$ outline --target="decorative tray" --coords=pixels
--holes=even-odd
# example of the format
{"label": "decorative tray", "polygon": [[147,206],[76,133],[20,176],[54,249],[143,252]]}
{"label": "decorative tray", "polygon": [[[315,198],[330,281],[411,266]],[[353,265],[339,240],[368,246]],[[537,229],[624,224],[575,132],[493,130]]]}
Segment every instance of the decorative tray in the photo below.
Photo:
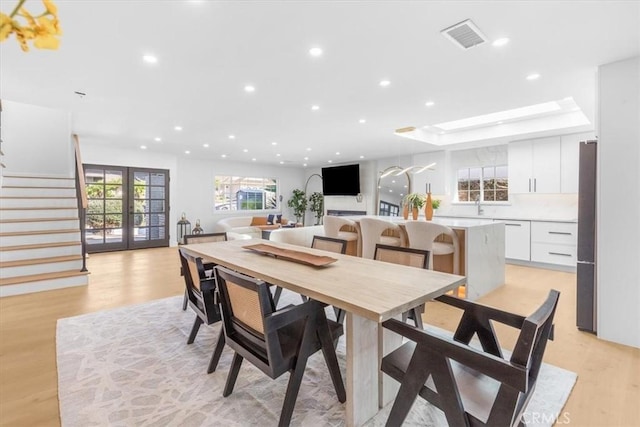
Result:
{"label": "decorative tray", "polygon": [[332,257],[315,255],[304,252],[281,248],[265,244],[255,244],[244,246],[242,247],[264,255],[270,255],[277,258],[314,266],[318,267],[327,265],[337,261],[337,259]]}

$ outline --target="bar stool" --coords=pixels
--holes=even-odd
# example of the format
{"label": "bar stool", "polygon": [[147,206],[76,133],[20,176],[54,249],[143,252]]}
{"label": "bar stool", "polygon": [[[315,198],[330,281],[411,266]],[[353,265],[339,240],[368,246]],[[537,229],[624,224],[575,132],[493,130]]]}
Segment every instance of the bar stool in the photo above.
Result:
{"label": "bar stool", "polygon": [[[451,228],[428,221],[406,221],[405,227],[409,242],[409,247],[419,249],[430,251],[430,257],[429,268],[433,270],[433,256],[453,254],[453,274],[459,274],[459,254],[460,252],[458,236]],[[451,238],[452,243],[434,241],[437,237],[443,234]]]}
{"label": "bar stool", "polygon": [[[346,240],[347,244],[346,254],[356,256],[360,256],[361,251],[360,248],[360,236],[357,230],[358,230],[357,224],[352,220],[338,216],[328,215],[323,218],[324,235],[327,237]],[[357,231],[352,231],[340,230],[344,227],[347,227]]]}
{"label": "bar stool", "polygon": [[[363,258],[374,259],[376,245],[379,244],[403,247],[407,246],[400,227],[396,223],[376,218],[364,217],[359,220],[361,235],[361,252]],[[399,237],[394,236],[397,234]]]}

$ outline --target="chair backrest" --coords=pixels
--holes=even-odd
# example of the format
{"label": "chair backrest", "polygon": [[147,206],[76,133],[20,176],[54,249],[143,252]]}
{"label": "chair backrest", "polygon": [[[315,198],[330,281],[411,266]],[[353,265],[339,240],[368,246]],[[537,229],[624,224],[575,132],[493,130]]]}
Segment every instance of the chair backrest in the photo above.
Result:
{"label": "chair backrest", "polygon": [[184,279],[185,279],[186,292],[189,304],[206,323],[210,324],[220,319],[220,314],[215,299],[215,292],[216,286],[214,278],[206,278],[204,267],[202,262],[202,258],[191,255],[184,249],[180,247],[179,251]]}
{"label": "chair backrest", "polygon": [[[458,236],[452,229],[446,226],[428,221],[406,221],[405,228],[409,242],[408,246],[412,248],[427,250],[431,252],[433,258],[433,244],[435,239],[441,235],[445,235],[451,238],[454,250],[453,259],[454,274],[457,274],[459,269],[459,258],[460,248]],[[433,261],[431,260],[430,264],[433,269]]]}
{"label": "chair backrest", "polygon": [[408,248],[377,244],[376,246],[374,258],[376,260],[398,264],[426,269],[429,269],[429,251],[418,249]]}
{"label": "chair backrest", "polygon": [[193,244],[202,243],[223,241],[227,241],[227,232],[216,232],[218,233],[197,234],[185,235],[184,240],[185,244]]}
{"label": "chair backrest", "polygon": [[552,337],[553,325],[553,321],[559,298],[560,292],[555,290],[551,290],[545,302],[533,313],[525,319],[511,357],[510,361],[514,364],[525,367],[529,369],[529,385],[533,386],[538,376],[547,342]]}
{"label": "chair backrest", "polygon": [[346,240],[324,236],[314,235],[311,247],[317,249],[343,254],[346,254],[347,242]]}
{"label": "chair backrest", "polygon": [[393,230],[401,233],[398,225],[389,221],[383,220],[375,218],[364,217],[360,219],[360,224],[362,243],[362,257],[364,258],[373,259],[375,254],[375,246],[380,242],[380,238],[386,230]]}
{"label": "chair backrest", "polygon": [[355,229],[356,225],[354,221],[343,217],[331,215],[326,215],[323,219],[324,234],[328,237],[338,238],[340,229],[344,226],[349,226]]}

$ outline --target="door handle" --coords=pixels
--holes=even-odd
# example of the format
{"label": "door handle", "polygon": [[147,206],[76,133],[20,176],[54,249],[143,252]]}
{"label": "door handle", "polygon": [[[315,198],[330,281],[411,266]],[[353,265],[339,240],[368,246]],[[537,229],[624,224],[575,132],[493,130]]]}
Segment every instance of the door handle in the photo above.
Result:
{"label": "door handle", "polygon": [[537,180],[538,179],[534,178],[534,192],[537,192]]}

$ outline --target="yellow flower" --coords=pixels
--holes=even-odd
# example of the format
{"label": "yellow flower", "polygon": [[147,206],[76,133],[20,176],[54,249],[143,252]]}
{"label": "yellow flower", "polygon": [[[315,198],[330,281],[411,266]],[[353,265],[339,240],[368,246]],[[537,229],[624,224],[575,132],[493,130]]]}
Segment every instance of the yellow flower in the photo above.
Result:
{"label": "yellow flower", "polygon": [[[5,40],[14,32],[22,50],[26,52],[29,50],[28,41],[32,40],[35,47],[41,49],[58,49],[60,42],[57,36],[62,34],[57,15],[57,8],[52,0],[42,0],[46,10],[39,15],[34,16],[22,6],[27,0],[20,0],[9,16],[0,12],[0,42]],[[19,17],[24,25],[12,18]]]}
{"label": "yellow flower", "polygon": [[4,41],[14,30],[14,21],[7,15],[3,13],[0,13],[0,41]]}
{"label": "yellow flower", "polygon": [[57,13],[57,6],[50,0],[43,0],[43,2],[48,13],[55,16]]}

